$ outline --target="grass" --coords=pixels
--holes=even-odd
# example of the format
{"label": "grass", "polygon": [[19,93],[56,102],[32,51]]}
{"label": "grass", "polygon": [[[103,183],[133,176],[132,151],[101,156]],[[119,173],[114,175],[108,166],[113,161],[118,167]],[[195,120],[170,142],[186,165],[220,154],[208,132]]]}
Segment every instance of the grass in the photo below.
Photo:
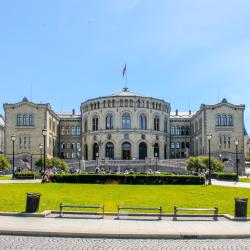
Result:
{"label": "grass", "polygon": [[240,178],[240,182],[245,182],[250,183],[250,178]]}
{"label": "grass", "polygon": [[[0,206],[0,211],[21,212],[25,210],[26,198],[26,192],[41,193],[40,212],[46,210],[58,210],[60,202],[76,204],[97,205],[105,204],[105,211],[110,212],[117,212],[117,205],[148,206],[163,206],[163,212],[173,213],[173,206],[184,207],[218,207],[220,213],[225,213],[233,215],[234,211],[234,197],[250,198],[250,194],[249,189],[214,186],[195,186],[173,185],[146,186],[142,185],[118,185],[82,184],[49,184],[0,184],[0,195],[1,199]],[[250,216],[250,209],[247,214]]]}
{"label": "grass", "polygon": [[6,176],[2,175],[4,176],[0,176],[0,180],[11,180],[13,178],[10,176]]}

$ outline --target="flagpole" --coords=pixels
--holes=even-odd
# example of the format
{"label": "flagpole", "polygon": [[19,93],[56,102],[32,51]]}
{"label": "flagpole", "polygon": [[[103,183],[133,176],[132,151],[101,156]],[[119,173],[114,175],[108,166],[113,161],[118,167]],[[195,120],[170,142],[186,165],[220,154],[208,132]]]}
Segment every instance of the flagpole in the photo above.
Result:
{"label": "flagpole", "polygon": [[[126,82],[126,90],[127,88],[127,65],[126,68],[126,80],[125,78]],[[125,63],[125,65],[126,65],[126,64]]]}

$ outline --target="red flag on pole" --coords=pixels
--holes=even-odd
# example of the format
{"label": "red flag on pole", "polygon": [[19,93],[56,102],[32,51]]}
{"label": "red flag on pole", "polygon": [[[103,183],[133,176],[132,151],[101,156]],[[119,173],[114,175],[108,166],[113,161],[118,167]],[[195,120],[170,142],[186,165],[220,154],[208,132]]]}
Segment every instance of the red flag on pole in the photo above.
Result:
{"label": "red flag on pole", "polygon": [[123,69],[123,74],[122,72],[123,77],[121,78],[124,78],[126,71],[126,63]]}

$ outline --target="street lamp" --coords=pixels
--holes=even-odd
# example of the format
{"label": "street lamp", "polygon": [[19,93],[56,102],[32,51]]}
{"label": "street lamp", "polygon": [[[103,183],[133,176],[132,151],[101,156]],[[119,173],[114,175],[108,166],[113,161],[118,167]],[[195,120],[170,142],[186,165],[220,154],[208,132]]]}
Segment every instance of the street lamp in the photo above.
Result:
{"label": "street lamp", "polygon": [[41,162],[41,166],[40,173],[42,173],[42,153],[43,145],[41,144],[39,144],[40,154]]}
{"label": "street lamp", "polygon": [[13,162],[12,171],[12,179],[14,179],[14,178],[15,172],[14,174],[15,170],[14,168],[15,166],[15,148],[14,147],[15,147],[14,143],[15,145],[16,136],[14,135],[12,135],[11,138],[13,146],[13,161],[12,164]]}
{"label": "street lamp", "polygon": [[157,171],[157,167],[158,153],[156,151],[154,157],[155,155],[155,167],[156,165],[155,170],[156,171]]}
{"label": "street lamp", "polygon": [[238,161],[238,148],[239,142],[237,138],[235,140],[236,154],[236,182],[240,181],[239,180],[239,176]]}
{"label": "street lamp", "polygon": [[79,162],[79,172],[80,174],[81,166],[81,148],[78,148],[78,152]]}
{"label": "street lamp", "polygon": [[99,163],[98,162],[99,154],[100,153],[96,152],[96,160],[97,166],[98,168]]}
{"label": "street lamp", "polygon": [[208,146],[209,160],[209,172],[208,181],[208,185],[211,185],[211,157],[210,152],[211,154],[210,149],[210,145],[212,137],[212,135],[210,134],[208,135],[207,136],[208,142]]}
{"label": "street lamp", "polygon": [[45,175],[46,167],[46,139],[47,131],[48,130],[44,129],[42,130],[42,134],[44,138],[44,145],[43,143],[44,150],[43,161],[44,173]]}

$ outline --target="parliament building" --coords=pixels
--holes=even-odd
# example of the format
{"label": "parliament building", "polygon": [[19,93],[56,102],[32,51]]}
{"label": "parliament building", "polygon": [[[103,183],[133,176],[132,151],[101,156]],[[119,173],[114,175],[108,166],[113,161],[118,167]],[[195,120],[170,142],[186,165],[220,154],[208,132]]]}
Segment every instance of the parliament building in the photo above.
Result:
{"label": "parliament building", "polygon": [[[210,145],[211,155],[223,161],[235,162],[236,140],[240,167],[243,169],[244,155],[244,114],[245,106],[230,104],[225,98],[219,103],[210,105],[201,103],[199,111],[193,112],[181,112],[177,110],[171,112],[171,105],[167,101],[151,97],[147,97],[130,91],[125,87],[121,92],[106,96],[94,98],[81,103],[79,112],[54,112],[49,103],[34,103],[25,98],[20,102],[11,104],[4,103],[5,121],[4,154],[11,160],[13,151],[13,142],[10,137],[15,134],[16,138],[14,143],[16,160],[25,160],[33,164],[43,154],[44,140],[47,157],[57,156],[68,161],[76,161],[83,160],[87,161],[99,159],[118,160],[135,160],[156,159],[160,160],[169,159],[182,159],[192,156],[208,154],[208,135],[211,135]],[[41,134],[46,128],[46,135]]]}

